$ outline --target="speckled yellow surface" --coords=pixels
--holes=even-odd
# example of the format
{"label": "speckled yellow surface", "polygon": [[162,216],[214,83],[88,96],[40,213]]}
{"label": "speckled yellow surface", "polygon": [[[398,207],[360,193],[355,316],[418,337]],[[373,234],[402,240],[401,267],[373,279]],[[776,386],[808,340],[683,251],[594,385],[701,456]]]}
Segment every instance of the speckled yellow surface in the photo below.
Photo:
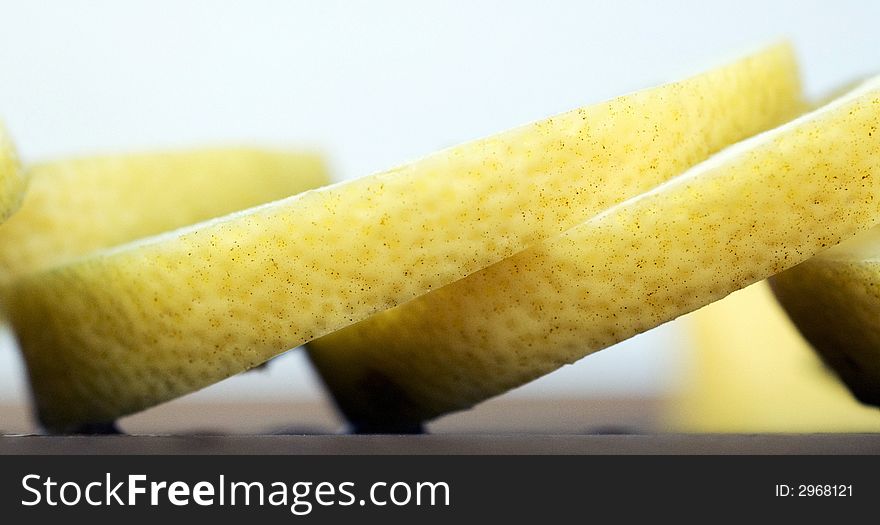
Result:
{"label": "speckled yellow surface", "polygon": [[25,179],[21,172],[16,150],[3,125],[0,122],[0,222],[5,220],[16,211],[20,204],[25,187]]}
{"label": "speckled yellow surface", "polygon": [[829,369],[825,367],[813,349],[804,340],[775,299],[766,281],[762,281],[688,315],[684,321],[692,340],[682,342],[683,348],[689,348],[688,373],[680,392],[667,406],[667,430],[690,432],[733,432],[742,433],[777,432],[880,432],[880,409],[859,403]]}
{"label": "speckled yellow surface", "polygon": [[37,271],[89,252],[191,224],[288,196],[330,183],[322,158],[313,153],[277,151],[238,147],[105,156],[41,163],[28,167],[29,186],[20,210],[0,227],[0,285],[4,285],[20,274]]}
{"label": "speckled yellow surface", "polygon": [[[839,375],[857,397],[867,403],[880,406],[880,229],[875,228],[793,268],[774,277],[772,283],[777,296],[802,334]],[[875,410],[880,418],[880,409]]]}
{"label": "speckled yellow surface", "polygon": [[560,236],[447,287],[312,343],[313,357],[344,412],[361,425],[392,426],[466,408],[605,347],[698,308],[809,258],[815,253],[875,224],[880,218],[880,133],[880,78],[828,106],[771,131],[735,145],[672,181],[612,208]]}
{"label": "speckled yellow surface", "polygon": [[325,188],[186,230],[128,245],[26,278],[11,288],[10,313],[28,364],[39,415],[49,429],[65,429],[84,421],[106,421],[203,387],[256,365],[285,350],[457,280],[581,222],[587,216],[678,172],[727,144],[789,116],[799,105],[799,86],[791,49],[781,44],[710,73],[580,109],[495,136],[446,150],[387,172]]}

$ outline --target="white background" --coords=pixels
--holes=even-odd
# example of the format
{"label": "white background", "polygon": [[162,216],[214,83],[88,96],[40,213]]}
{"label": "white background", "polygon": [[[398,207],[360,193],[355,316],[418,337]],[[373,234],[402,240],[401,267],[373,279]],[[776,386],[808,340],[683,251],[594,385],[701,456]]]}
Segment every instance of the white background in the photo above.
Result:
{"label": "white background", "polygon": [[[0,112],[26,160],[113,151],[237,142],[318,147],[327,154],[337,179],[367,175],[450,145],[693,72],[780,37],[791,37],[799,53],[808,94],[816,95],[854,77],[880,71],[880,2],[856,1],[596,2],[459,2],[375,1],[366,2],[196,1],[0,1]],[[672,386],[684,366],[681,335],[672,324],[591,357],[514,392],[521,396],[575,396],[661,393]],[[200,397],[305,398],[321,396],[320,387],[299,352],[293,352],[267,373],[242,375],[196,394]],[[0,403],[25,399],[25,385],[16,352],[0,348]]]}

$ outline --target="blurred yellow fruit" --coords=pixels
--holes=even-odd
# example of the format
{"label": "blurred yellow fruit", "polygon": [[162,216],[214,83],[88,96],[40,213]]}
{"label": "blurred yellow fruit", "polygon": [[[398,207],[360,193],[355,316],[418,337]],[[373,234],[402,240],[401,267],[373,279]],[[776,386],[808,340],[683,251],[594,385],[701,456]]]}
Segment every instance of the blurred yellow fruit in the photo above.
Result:
{"label": "blurred yellow fruit", "polygon": [[880,135],[871,132],[880,124],[880,77],[833,103],[773,130],[737,144],[669,182],[607,210],[563,234],[451,285],[311,343],[312,357],[343,412],[361,428],[400,428],[451,411],[467,408],[603,348],[713,302],[738,289],[786,269],[880,221]]}
{"label": "blurred yellow fruit", "polygon": [[574,226],[593,213],[656,184],[730,143],[789,117],[800,105],[799,85],[791,49],[781,44],[708,74],[586,107],[492,137],[455,147],[387,172],[325,188],[200,225],[95,254],[20,280],[13,286],[9,311],[28,365],[39,416],[48,429],[66,430],[85,422],[103,422],[176,397],[252,367],[288,349],[457,280]]}
{"label": "blurred yellow fruit", "polygon": [[4,127],[0,123],[0,223],[6,219],[16,211],[20,204],[22,194],[25,188],[25,179],[21,172],[19,163],[15,148]]}
{"label": "blurred yellow fruit", "polygon": [[685,317],[683,321],[692,337],[691,352],[693,362],[681,392],[668,406],[669,430],[692,432],[851,432],[880,431],[880,410],[860,404],[824,365],[812,349],[802,338],[773,296],[764,280]]}
{"label": "blurred yellow fruit", "polygon": [[43,163],[28,167],[29,185],[20,210],[9,220],[0,226],[0,286],[22,274],[41,270],[95,250],[170,230],[292,195],[330,183],[322,158],[312,153],[264,150],[244,147],[228,147],[185,151],[104,156]]}

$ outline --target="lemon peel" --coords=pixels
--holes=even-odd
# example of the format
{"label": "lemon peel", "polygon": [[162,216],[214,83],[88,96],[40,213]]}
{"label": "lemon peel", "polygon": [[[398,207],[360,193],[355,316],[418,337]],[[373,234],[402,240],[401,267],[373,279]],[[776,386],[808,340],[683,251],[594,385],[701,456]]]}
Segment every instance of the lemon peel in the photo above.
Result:
{"label": "lemon peel", "polygon": [[10,287],[10,315],[28,365],[38,415],[50,430],[69,430],[83,423],[108,421],[197,389],[254,366],[290,348],[446,285],[578,224],[584,218],[681,171],[724,146],[787,118],[799,105],[799,84],[790,46],[778,45],[709,73],[590,106],[436,154],[391,171],[313,191],[205,223],[92,254],[19,280]]}
{"label": "lemon peel", "polygon": [[0,227],[0,286],[7,284],[22,274],[39,271],[93,251],[185,226],[302,192],[330,183],[326,167],[318,154],[304,151],[290,151],[231,146],[185,150],[95,156],[38,163],[26,167],[29,185],[19,211]]}
{"label": "lemon peel", "polygon": [[360,427],[379,429],[406,427],[451,411],[463,409],[547,373],[559,367],[719,299],[732,292],[792,266],[874,224],[880,219],[880,156],[876,155],[880,142],[880,76],[836,101],[775,129],[739,143],[667,183],[605,211],[561,235],[451,285],[311,343],[311,356],[343,412]]}

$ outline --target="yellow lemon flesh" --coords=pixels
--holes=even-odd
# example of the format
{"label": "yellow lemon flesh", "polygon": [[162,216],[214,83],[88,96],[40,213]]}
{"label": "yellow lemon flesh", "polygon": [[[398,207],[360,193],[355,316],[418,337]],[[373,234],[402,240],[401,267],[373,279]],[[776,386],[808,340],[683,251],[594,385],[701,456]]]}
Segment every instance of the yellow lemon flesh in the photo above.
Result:
{"label": "yellow lemon flesh", "polygon": [[[858,399],[865,403],[880,406],[880,229],[875,228],[828,250],[817,256],[773,278],[771,282],[776,295],[799,330],[828,365],[835,371]],[[880,131],[876,127],[871,132],[875,137]]]}
{"label": "yellow lemon flesh", "polygon": [[21,172],[17,155],[13,144],[4,127],[0,124],[0,223],[6,219],[16,211],[20,204],[25,187],[25,179]]}
{"label": "yellow lemon flesh", "polygon": [[880,410],[859,403],[823,363],[798,332],[774,297],[766,281],[762,281],[699,310],[682,319],[692,340],[693,364],[681,392],[668,404],[668,430],[690,432],[880,432]]}
{"label": "yellow lemon flesh", "polygon": [[18,276],[53,266],[89,252],[177,228],[292,195],[330,183],[322,158],[313,153],[277,151],[238,147],[105,156],[34,164],[28,168],[29,185],[20,210],[0,227],[0,285],[5,285]]}
{"label": "yellow lemon flesh", "polygon": [[311,343],[313,358],[344,413],[359,425],[377,428],[402,426],[470,406],[643,331],[715,301],[736,290],[792,266],[878,222],[880,209],[880,134],[873,132],[880,123],[880,78],[822,108],[775,129],[738,144],[667,183],[605,211],[563,234],[452,285]]}
{"label": "yellow lemon flesh", "polygon": [[667,178],[730,143],[787,118],[799,107],[799,85],[791,49],[781,44],[703,75],[580,109],[475,142],[455,147],[387,172],[321,189],[207,223],[91,255],[17,281],[11,288],[9,311],[27,362],[39,416],[49,430],[66,430],[85,422],[105,422],[205,386],[256,365],[288,349],[458,280],[575,225],[587,216]]}

